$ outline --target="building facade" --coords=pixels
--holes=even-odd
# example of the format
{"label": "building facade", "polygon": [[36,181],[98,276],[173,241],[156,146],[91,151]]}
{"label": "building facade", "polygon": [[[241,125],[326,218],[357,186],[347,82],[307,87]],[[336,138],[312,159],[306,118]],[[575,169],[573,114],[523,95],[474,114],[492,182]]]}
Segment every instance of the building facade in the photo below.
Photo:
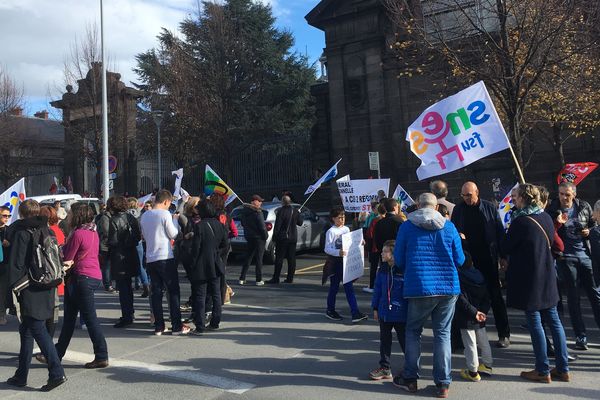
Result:
{"label": "building facade", "polygon": [[[323,171],[340,158],[339,175],[350,174],[352,178],[362,179],[377,175],[369,167],[368,152],[379,152],[381,176],[391,178],[391,192],[398,182],[410,192],[415,194],[427,190],[429,181],[418,181],[415,172],[421,161],[413,155],[405,139],[407,127],[441,95],[434,81],[440,77],[422,76],[401,76],[396,57],[389,49],[396,37],[382,0],[322,0],[306,17],[307,23],[324,31],[326,44],[322,58],[326,63],[326,80],[313,85],[312,92],[317,102],[317,123],[312,132],[313,156],[314,168]],[[438,177],[449,183],[451,200],[458,201],[460,186],[466,179],[477,182],[484,198],[502,197],[517,180],[509,152],[504,151],[479,161],[466,168]],[[551,190],[555,189],[557,173],[560,167],[550,144],[540,137],[535,144],[535,149],[525,177],[528,181],[547,185]],[[591,134],[566,142],[565,153],[567,162],[598,161],[600,152],[600,136]],[[591,200],[600,194],[600,173],[595,173],[580,185],[580,195]],[[337,189],[332,184],[330,191],[324,190],[313,200],[324,207],[336,201]]]}

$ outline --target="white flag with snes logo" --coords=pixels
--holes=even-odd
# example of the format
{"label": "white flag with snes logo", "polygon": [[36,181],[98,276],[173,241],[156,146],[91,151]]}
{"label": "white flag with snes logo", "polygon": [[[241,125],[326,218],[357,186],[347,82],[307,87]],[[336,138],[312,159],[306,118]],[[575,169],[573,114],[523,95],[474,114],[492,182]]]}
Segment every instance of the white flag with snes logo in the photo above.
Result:
{"label": "white flag with snes logo", "polygon": [[422,161],[421,166],[416,170],[419,180],[448,173],[464,167],[480,159],[503,150],[509,148],[509,141],[483,81],[480,82],[427,108],[408,128],[406,139],[410,144],[412,152]]}

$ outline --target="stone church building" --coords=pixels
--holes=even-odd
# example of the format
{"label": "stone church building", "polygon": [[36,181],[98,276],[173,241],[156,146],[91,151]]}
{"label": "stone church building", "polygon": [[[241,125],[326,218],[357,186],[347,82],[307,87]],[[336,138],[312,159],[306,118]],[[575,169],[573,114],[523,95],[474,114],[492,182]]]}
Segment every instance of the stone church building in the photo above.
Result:
{"label": "stone church building", "polygon": [[[368,152],[379,152],[381,176],[391,178],[391,192],[398,183],[414,195],[427,189],[429,180],[419,182],[415,172],[421,161],[412,153],[405,139],[407,128],[439,95],[432,84],[431,77],[400,77],[395,55],[388,50],[394,38],[394,30],[381,0],[322,0],[305,17],[308,23],[324,32],[326,41],[322,61],[327,66],[324,75],[312,89],[317,105],[317,123],[312,133],[313,166],[323,172],[338,159],[343,158],[339,166],[339,177],[349,173],[355,179],[363,179],[378,174],[369,169]],[[484,198],[502,197],[517,180],[508,149],[472,164],[468,167],[439,177],[449,183],[451,200],[458,201],[460,186],[466,179],[477,182]],[[540,140],[525,178],[531,182],[545,184],[553,192],[556,187],[556,175],[560,167],[550,145]],[[600,157],[600,136],[590,134],[567,142],[565,146],[566,162],[598,161]],[[595,200],[600,193],[600,172],[596,171],[580,185],[580,197]],[[322,190],[315,200],[322,206],[335,201],[337,190],[332,184],[331,191]]]}

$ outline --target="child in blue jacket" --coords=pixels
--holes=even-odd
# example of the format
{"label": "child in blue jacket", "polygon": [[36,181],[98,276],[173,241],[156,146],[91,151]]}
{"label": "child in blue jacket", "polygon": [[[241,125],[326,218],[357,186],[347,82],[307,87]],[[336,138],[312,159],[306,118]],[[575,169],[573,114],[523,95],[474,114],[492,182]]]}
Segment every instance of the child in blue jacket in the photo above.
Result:
{"label": "child in blue jacket", "polygon": [[380,367],[370,372],[369,377],[374,380],[392,379],[391,367],[390,363],[392,340],[392,328],[396,331],[398,340],[404,353],[405,347],[405,327],[407,316],[408,303],[403,297],[404,278],[398,267],[395,266],[394,257],[395,240],[388,240],[383,245],[381,257],[382,261],[377,272],[372,300],[372,307],[374,311],[374,320],[379,321],[380,331]]}

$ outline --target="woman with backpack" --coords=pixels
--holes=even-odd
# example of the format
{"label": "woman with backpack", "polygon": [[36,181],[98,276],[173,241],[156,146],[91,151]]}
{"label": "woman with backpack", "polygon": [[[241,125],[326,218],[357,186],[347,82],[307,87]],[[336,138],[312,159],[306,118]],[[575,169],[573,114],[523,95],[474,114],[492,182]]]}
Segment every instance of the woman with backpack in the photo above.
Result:
{"label": "woman with backpack", "polygon": [[[41,387],[41,391],[49,391],[66,382],[64,371],[59,357],[46,328],[45,321],[53,316],[56,287],[41,287],[31,283],[29,286],[19,291],[18,298],[20,323],[19,330],[21,347],[18,362],[18,367],[13,377],[9,378],[6,383],[11,386],[26,387],[35,340],[48,361],[49,378],[47,384]],[[51,236],[46,218],[39,216],[40,206],[38,202],[28,198],[19,205],[19,214],[21,219],[13,223],[6,239],[12,244],[9,262],[9,286],[14,288],[30,277],[33,260],[31,256],[35,235]]]}
{"label": "woman with backpack", "polygon": [[65,279],[64,316],[63,324],[56,347],[58,355],[61,359],[65,354],[73,335],[78,313],[80,313],[87,326],[87,332],[92,342],[95,357],[93,361],[85,364],[86,369],[104,368],[109,366],[107,344],[96,314],[94,291],[102,289],[102,275],[99,262],[99,238],[94,220],[94,213],[91,207],[84,203],[76,203],[71,206],[69,220],[71,233],[63,247],[64,265],[70,265]]}
{"label": "woman with backpack", "polygon": [[109,224],[108,242],[111,272],[111,276],[116,282],[122,315],[118,322],[113,326],[116,328],[123,328],[132,324],[134,319],[134,300],[132,286],[132,277],[135,277],[139,273],[140,263],[136,247],[141,239],[141,232],[138,220],[134,216],[127,212],[128,208],[128,203],[126,198],[122,196],[115,196],[109,200],[111,212],[112,212]]}

